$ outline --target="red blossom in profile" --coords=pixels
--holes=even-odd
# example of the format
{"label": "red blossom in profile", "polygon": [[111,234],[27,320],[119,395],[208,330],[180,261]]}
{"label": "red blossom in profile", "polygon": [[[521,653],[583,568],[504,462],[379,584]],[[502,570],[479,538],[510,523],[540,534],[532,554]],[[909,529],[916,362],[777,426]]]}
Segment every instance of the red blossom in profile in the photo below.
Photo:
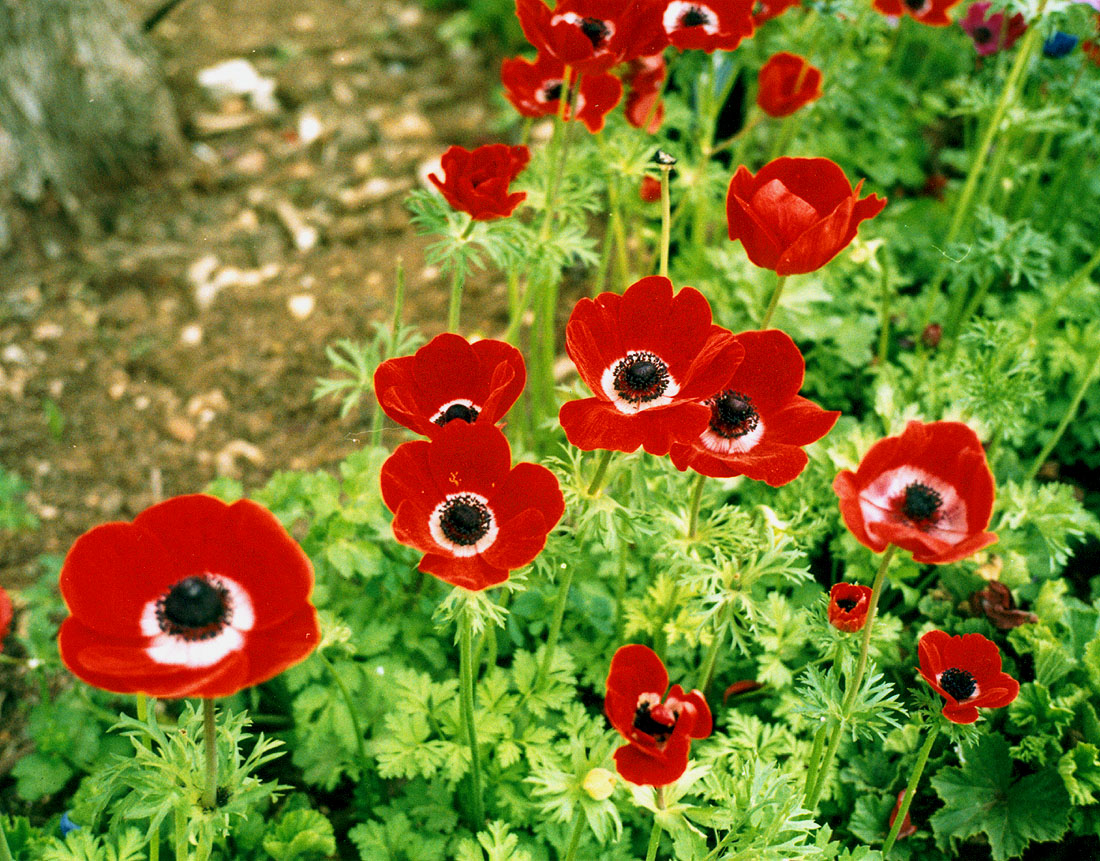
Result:
{"label": "red blossom in profile", "polygon": [[564,501],[556,478],[546,467],[522,462],[512,468],[509,444],[499,429],[490,423],[450,422],[432,440],[403,443],[384,463],[381,472],[381,491],[386,506],[394,513],[393,528],[395,539],[424,553],[418,568],[456,586],[476,592],[508,580],[509,571],[528,565],[544,547],[547,535],[564,513]]}
{"label": "red blossom in profile", "polygon": [[386,360],[380,364],[374,375],[374,390],[381,408],[392,420],[424,436],[435,437],[443,426],[457,419],[467,423],[481,422],[494,424],[502,419],[521,394],[526,381],[526,371],[522,355],[516,348],[502,341],[486,339],[470,343],[456,334],[442,333],[412,355]]}
{"label": "red blossom in profile", "polygon": [[809,64],[804,58],[790,52],[781,52],[771,56],[761,69],[758,76],[757,104],[768,115],[774,117],[788,116],[807,104],[821,97],[822,75],[819,69]]}
{"label": "red blossom in profile", "polygon": [[634,644],[620,647],[613,656],[607,681],[605,711],[612,725],[629,743],[616,749],[614,756],[618,773],[626,780],[639,785],[664,786],[677,780],[687,768],[691,740],[708,737],[712,730],[712,716],[703,694],[696,689],[686,694],[680,685],[673,686],[665,696],[669,680],[667,672],[659,657],[645,645]]}
{"label": "red blossom in profile", "polygon": [[959,21],[959,26],[972,37],[978,56],[988,56],[1009,48],[1020,38],[1027,29],[1026,18],[1020,13],[1016,13],[1009,19],[1006,26],[1004,13],[999,11],[989,15],[991,3],[985,0],[971,4],[965,17]]}
{"label": "red blossom in profile", "polygon": [[758,267],[774,270],[780,276],[811,272],[823,266],[848,245],[855,236],[860,223],[879,214],[887,202],[873,194],[860,200],[861,180],[854,190],[840,167],[828,159],[780,157],[763,166],[755,176],[742,164],[732,178],[727,197],[727,214],[730,240],[740,240],[750,261]]}
{"label": "red blossom in profile", "polygon": [[754,0],[672,0],[666,3],[662,16],[662,23],[671,45],[682,50],[702,50],[709,54],[716,50],[730,51],[735,49],[743,39],[752,36],[754,29],[752,14]]}
{"label": "red blossom in profile", "polygon": [[[538,117],[558,114],[563,93],[565,68],[560,59],[541,53],[534,62],[518,57],[503,61],[501,75],[507,98],[520,114],[527,117]],[[578,119],[584,123],[590,132],[595,133],[603,130],[605,117],[619,102],[622,96],[622,82],[612,74],[601,73],[582,76],[572,106],[567,108],[565,120]]]}
{"label": "red blossom in profile", "polygon": [[[901,827],[900,828],[896,839],[903,839],[913,835],[917,830],[916,826],[912,823],[909,810],[907,811]],[[890,815],[888,823],[888,828],[892,829],[899,813],[906,793],[906,789],[901,789],[898,794],[896,803]]]}
{"label": "red blossom in profile", "polygon": [[926,25],[933,26],[948,26],[953,22],[947,12],[962,0],[873,0],[873,8],[882,14],[895,18],[907,15]]}
{"label": "red blossom in profile", "polygon": [[800,0],[756,0],[752,8],[752,20],[755,27],[759,27],[767,21],[777,17],[789,9],[800,5]]}
{"label": "red blossom in profile", "polygon": [[661,197],[661,182],[657,178],[647,175],[643,177],[639,190],[639,195],[642,201],[648,203],[654,203],[660,201]]}
{"label": "red blossom in profile", "polygon": [[978,633],[953,636],[939,630],[933,630],[922,636],[918,644],[919,672],[926,682],[946,700],[942,713],[949,721],[960,724],[974,723],[978,717],[978,708],[1000,708],[1008,705],[1016,699],[1019,691],[1019,683],[1001,670],[1002,662],[1000,653],[995,643]]}
{"label": "red blossom in profile", "polygon": [[554,9],[549,9],[542,0],[516,0],[517,14],[525,36],[541,53],[549,54],[583,75],[605,72],[613,66],[639,57],[658,53],[668,45],[667,38],[661,20],[661,4],[656,0],[559,0]]}
{"label": "red blossom in profile", "polygon": [[664,117],[664,106],[661,95],[668,69],[662,54],[637,58],[629,63],[624,77],[629,91],[625,107],[625,117],[630,124],[651,134],[655,134],[659,130]]}
{"label": "red blossom in profile", "polygon": [[2,642],[9,632],[11,623],[13,616],[13,606],[10,597],[4,589],[0,586],[0,647],[2,647]]}
{"label": "red blossom in profile", "polygon": [[526,197],[524,192],[508,193],[508,186],[528,164],[531,154],[526,146],[510,146],[502,144],[490,144],[469,151],[459,146],[452,146],[442,155],[441,164],[444,175],[443,181],[433,172],[428,177],[454,209],[470,214],[474,220],[490,220],[509,216]]}
{"label": "red blossom in profile", "polygon": [[77,539],[64,561],[60,577],[61,593],[71,614],[58,632],[61,658],[72,673],[93,686],[119,693],[143,693],[162,698],[227,696],[275,676],[306,657],[320,641],[316,613],[309,600],[314,578],[308,558],[269,511],[246,499],[230,505],[204,494],[175,497],[146,509],[132,523],[116,522],[95,527]]}
{"label": "red blossom in profile", "polygon": [[701,403],[709,410],[709,423],[699,435],[688,443],[674,443],[670,452],[673,463],[680,470],[692,469],[704,475],[721,478],[743,475],[776,487],[788,483],[799,475],[808,463],[808,457],[802,447],[820,439],[832,428],[840,415],[839,411],[827,411],[797,394],[804,379],[805,364],[800,351],[788,335],[775,329],[740,333],[734,338],[744,349],[744,358],[718,392]]}
{"label": "red blossom in profile", "polygon": [[674,442],[694,440],[705,430],[711,411],[702,402],[715,394],[745,353],[732,334],[712,323],[711,308],[701,293],[687,286],[674,296],[671,282],[663,276],[649,276],[633,284],[623,295],[604,293],[593,299],[583,298],[576,304],[566,328],[566,348],[581,377],[596,397],[570,401],[562,406],[558,418],[570,442],[582,450],[602,449],[631,452],[641,446],[652,455],[666,455]]}
{"label": "red blossom in profile", "polygon": [[996,535],[985,531],[990,519],[994,498],[994,483],[982,446],[975,433],[965,424],[947,421],[928,423],[910,421],[902,435],[881,440],[871,447],[854,473],[845,469],[836,477],[833,487],[839,498],[843,520],[858,541],[876,552],[882,552],[889,543],[912,552],[917,563],[943,564],[958,561],[997,541]]}
{"label": "red blossom in profile", "polygon": [[1007,631],[1025,624],[1036,624],[1039,620],[1036,614],[1016,608],[1014,599],[1009,588],[999,581],[990,581],[984,589],[973,592],[969,598],[970,610],[976,615],[985,615],[998,630]]}
{"label": "red blossom in profile", "polygon": [[866,623],[872,589],[866,586],[842,582],[834,585],[830,591],[830,601],[828,611],[828,619],[831,625],[839,630],[849,633],[861,630]]}

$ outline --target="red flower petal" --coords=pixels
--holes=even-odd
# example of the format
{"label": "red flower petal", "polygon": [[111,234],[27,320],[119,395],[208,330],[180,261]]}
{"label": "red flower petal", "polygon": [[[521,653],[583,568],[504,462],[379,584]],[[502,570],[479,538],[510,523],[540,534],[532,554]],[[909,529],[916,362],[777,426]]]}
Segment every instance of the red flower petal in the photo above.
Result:
{"label": "red flower petal", "polygon": [[507,194],[507,186],[526,166],[530,158],[530,151],[524,146],[513,147],[502,144],[491,144],[469,151],[457,146],[450,147],[440,159],[445,178],[441,180],[436,174],[429,174],[429,178],[454,209],[468,213],[474,220],[489,220],[509,216],[525,197],[525,193]]}
{"label": "red flower petal", "polygon": [[[937,629],[925,634],[918,643],[919,671],[924,680],[945,699],[942,714],[953,722],[967,724],[975,722],[978,716],[977,708],[995,708],[1008,706],[1019,693],[1019,683],[1001,670],[1001,656],[996,644],[979,634],[969,634],[953,637]],[[954,687],[958,693],[957,685],[945,684],[950,672],[955,674],[957,683],[960,674],[973,684],[973,693],[961,700],[947,688]]]}
{"label": "red flower petal", "polygon": [[639,696],[644,693],[654,692],[663,697],[668,687],[669,678],[663,663],[653,650],[639,643],[619,647],[612,659],[607,680],[607,693],[605,701],[605,710],[613,726],[626,736],[632,729]]}
{"label": "red flower petal", "polygon": [[787,52],[779,52],[768,59],[758,74],[758,84],[757,103],[764,112],[773,117],[782,117],[792,114],[805,105],[821,97],[821,72],[800,56]]}
{"label": "red flower petal", "polygon": [[13,616],[13,607],[10,597],[4,589],[0,586],[0,646],[2,646],[2,642],[9,632],[11,623]]}
{"label": "red flower petal", "polygon": [[830,591],[830,601],[828,611],[828,617],[830,624],[842,631],[850,633],[861,630],[866,622],[872,590],[866,586],[841,582],[834,585]]}

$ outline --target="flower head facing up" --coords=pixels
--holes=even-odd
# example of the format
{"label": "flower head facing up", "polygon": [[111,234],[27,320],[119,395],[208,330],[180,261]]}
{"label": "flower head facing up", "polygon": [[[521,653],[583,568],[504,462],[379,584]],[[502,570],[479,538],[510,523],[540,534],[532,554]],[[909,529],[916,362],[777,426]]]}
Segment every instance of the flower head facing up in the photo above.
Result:
{"label": "flower head facing up", "polygon": [[1006,706],[1014,701],[1019,691],[1019,683],[1001,670],[1001,656],[996,644],[979,633],[951,636],[941,630],[933,630],[922,636],[918,644],[919,672],[926,682],[946,700],[942,713],[951,722],[962,724],[974,723],[978,717],[978,708],[997,708]]}
{"label": "flower head facing up", "polygon": [[752,12],[754,0],[705,0],[701,3],[694,0],[673,0],[664,4],[662,23],[670,43],[681,50],[701,50],[708,53],[718,50],[733,51],[744,38],[751,36],[754,30]]}
{"label": "flower head facing up", "polygon": [[797,394],[803,382],[805,366],[801,353],[790,337],[779,329],[738,333],[734,340],[744,348],[744,358],[716,394],[701,403],[709,409],[709,423],[699,436],[687,443],[675,443],[670,452],[674,465],[681,470],[692,469],[704,475],[721,478],[743,475],[778,487],[794,480],[806,466],[808,458],[802,447],[820,439],[832,428],[840,415],[839,411],[827,411]]}
{"label": "flower head facing up", "polygon": [[843,519],[858,541],[878,553],[890,543],[912,552],[915,562],[941,564],[958,561],[995,542],[997,536],[987,531],[994,499],[994,483],[980,441],[970,428],[958,422],[909,423],[902,435],[881,440],[868,451],[854,473],[845,469],[836,477],[833,487],[839,498]]}
{"label": "flower head facing up", "polygon": [[892,17],[907,15],[926,25],[933,26],[949,26],[952,22],[947,12],[962,0],[873,0],[873,8],[882,14]]}
{"label": "flower head facing up", "polygon": [[821,97],[822,75],[819,69],[809,64],[804,58],[790,52],[781,52],[771,56],[761,69],[758,76],[757,104],[768,115],[774,117],[788,116],[807,104]]}
{"label": "flower head facing up", "polygon": [[1009,48],[1023,35],[1027,28],[1026,20],[1022,14],[1016,13],[1006,22],[1003,12],[988,13],[992,3],[985,0],[971,4],[966,15],[959,23],[961,27],[972,39],[979,56],[988,56]]}
{"label": "flower head facing up", "polygon": [[[533,63],[519,56],[502,62],[501,76],[507,98],[521,115],[527,117],[538,117],[559,114],[561,97],[570,97],[564,79],[565,65],[557,58],[547,54],[540,54]],[[582,76],[571,106],[567,106],[565,120],[580,119],[592,134],[601,131],[604,126],[605,116],[620,102],[622,95],[622,82],[612,74],[601,73]]]}
{"label": "flower head facing up", "polygon": [[780,276],[811,272],[826,264],[852,241],[860,223],[879,214],[887,201],[874,195],[859,199],[862,179],[854,190],[840,167],[828,159],[782,157],[767,163],[755,176],[742,164],[732,178],[727,197],[727,215],[730,240],[740,240],[750,261],[758,267],[774,270]]}
{"label": "flower head facing up", "polygon": [[872,591],[868,586],[841,582],[834,585],[830,591],[830,601],[828,611],[828,619],[831,625],[839,630],[849,633],[861,630],[866,623]]}
{"label": "flower head facing up", "polygon": [[564,513],[564,501],[556,478],[546,467],[523,462],[512,468],[509,444],[499,429],[490,423],[449,422],[431,441],[415,441],[402,444],[384,463],[380,474],[383,501],[394,514],[393,527],[395,539],[424,553],[418,569],[473,592],[507,581],[509,572],[530,563],[544,547],[547,535]]}
{"label": "flower head facing up", "polygon": [[713,324],[709,304],[699,291],[684,287],[674,297],[670,280],[660,276],[649,276],[633,284],[622,296],[606,292],[593,299],[581,299],[573,309],[566,331],[566,348],[581,377],[596,397],[566,402],[558,415],[570,443],[584,450],[600,449],[633,452],[640,446],[653,455],[666,455],[674,442],[694,440],[706,429],[711,411],[702,402],[717,393],[745,352],[731,333]]}
{"label": "flower head facing up", "polygon": [[392,420],[424,436],[435,437],[444,426],[456,421],[494,424],[502,419],[521,394],[526,381],[526,370],[521,353],[514,347],[502,341],[486,339],[470,343],[457,334],[445,333],[434,338],[413,355],[386,360],[378,366],[374,378],[374,389],[381,408]]}
{"label": "flower head facing up", "polygon": [[441,166],[445,176],[442,180],[433,172],[428,177],[455,210],[466,212],[475,220],[490,220],[509,216],[526,197],[524,192],[508,193],[509,185],[527,165],[530,159],[530,152],[526,146],[510,146],[502,144],[480,146],[471,152],[459,146],[452,146],[442,155]]}
{"label": "flower head facing up", "polygon": [[712,717],[703,694],[697,689],[685,694],[680,685],[673,686],[665,696],[669,681],[667,672],[659,657],[645,645],[632,644],[619,648],[613,657],[607,681],[605,711],[613,726],[629,742],[616,750],[614,757],[619,774],[626,780],[639,785],[663,786],[674,782],[686,771],[691,739],[700,739],[711,735]]}
{"label": "flower head facing up", "polygon": [[305,658],[320,641],[316,613],[309,599],[314,580],[309,560],[269,511],[245,499],[230,505],[207,495],[173,497],[146,510],[131,523],[109,523],[90,530],[78,539],[65,558],[60,579],[61,592],[71,614],[61,625],[59,644],[62,660],[75,675],[93,686],[119,693],[141,692],[163,698],[224,696],[267,680]]}
{"label": "flower head facing up", "polygon": [[13,616],[13,605],[10,597],[4,589],[0,586],[0,646],[10,630],[10,627]]}
{"label": "flower head facing up", "polygon": [[603,73],[615,65],[639,57],[658,53],[669,44],[661,21],[659,0],[560,0],[552,10],[541,0],[516,0],[516,11],[525,36],[541,53],[549,54],[583,75]]}

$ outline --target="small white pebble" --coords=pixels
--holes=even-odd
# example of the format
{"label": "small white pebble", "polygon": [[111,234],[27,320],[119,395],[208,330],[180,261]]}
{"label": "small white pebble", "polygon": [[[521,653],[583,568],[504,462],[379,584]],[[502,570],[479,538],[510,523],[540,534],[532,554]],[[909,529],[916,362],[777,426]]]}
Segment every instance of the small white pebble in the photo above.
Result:
{"label": "small white pebble", "polygon": [[299,320],[303,320],[309,317],[314,310],[316,301],[314,296],[307,294],[298,294],[289,298],[287,304],[288,309],[293,316]]}
{"label": "small white pebble", "polygon": [[186,325],[181,331],[180,338],[182,343],[193,346],[201,343],[203,336],[203,330],[201,326],[195,323]]}

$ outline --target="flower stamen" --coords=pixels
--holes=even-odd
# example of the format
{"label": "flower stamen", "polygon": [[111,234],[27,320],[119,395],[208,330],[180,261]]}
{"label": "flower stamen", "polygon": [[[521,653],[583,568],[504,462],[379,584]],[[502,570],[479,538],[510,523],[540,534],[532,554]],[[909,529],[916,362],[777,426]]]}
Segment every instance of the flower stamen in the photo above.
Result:
{"label": "flower stamen", "polygon": [[[668,724],[658,719],[660,715],[654,715],[651,709],[652,704],[644,699],[638,703],[633,722],[634,728],[654,738],[659,744],[663,744],[671,735],[675,727],[676,716],[672,714],[672,723]],[[666,710],[658,704],[655,709]]]}
{"label": "flower stamen", "polygon": [[475,544],[488,533],[492,524],[492,518],[488,509],[480,500],[469,494],[459,494],[447,500],[440,515],[439,527],[448,540],[459,546],[470,546]]}
{"label": "flower stamen", "polygon": [[901,510],[905,517],[917,524],[931,524],[937,519],[943,500],[941,493],[921,482],[913,482],[906,486],[902,503]]}
{"label": "flower stamen", "polygon": [[225,625],[230,615],[231,603],[229,592],[222,584],[202,576],[192,576],[175,583],[156,603],[156,620],[161,630],[168,634],[181,637],[187,641],[203,640],[215,637]]}
{"label": "flower stamen", "polygon": [[616,364],[613,371],[613,387],[621,398],[631,404],[638,404],[653,401],[666,393],[670,379],[667,366],[660,358],[650,352],[638,352],[627,356]]}
{"label": "flower stamen", "polygon": [[710,430],[723,439],[734,439],[742,437],[756,429],[759,423],[759,415],[754,406],[751,398],[739,392],[726,389],[704,403],[711,408]]}
{"label": "flower stamen", "polygon": [[969,671],[953,667],[944,670],[939,679],[940,686],[959,703],[973,697],[977,690],[977,684],[975,678]]}

